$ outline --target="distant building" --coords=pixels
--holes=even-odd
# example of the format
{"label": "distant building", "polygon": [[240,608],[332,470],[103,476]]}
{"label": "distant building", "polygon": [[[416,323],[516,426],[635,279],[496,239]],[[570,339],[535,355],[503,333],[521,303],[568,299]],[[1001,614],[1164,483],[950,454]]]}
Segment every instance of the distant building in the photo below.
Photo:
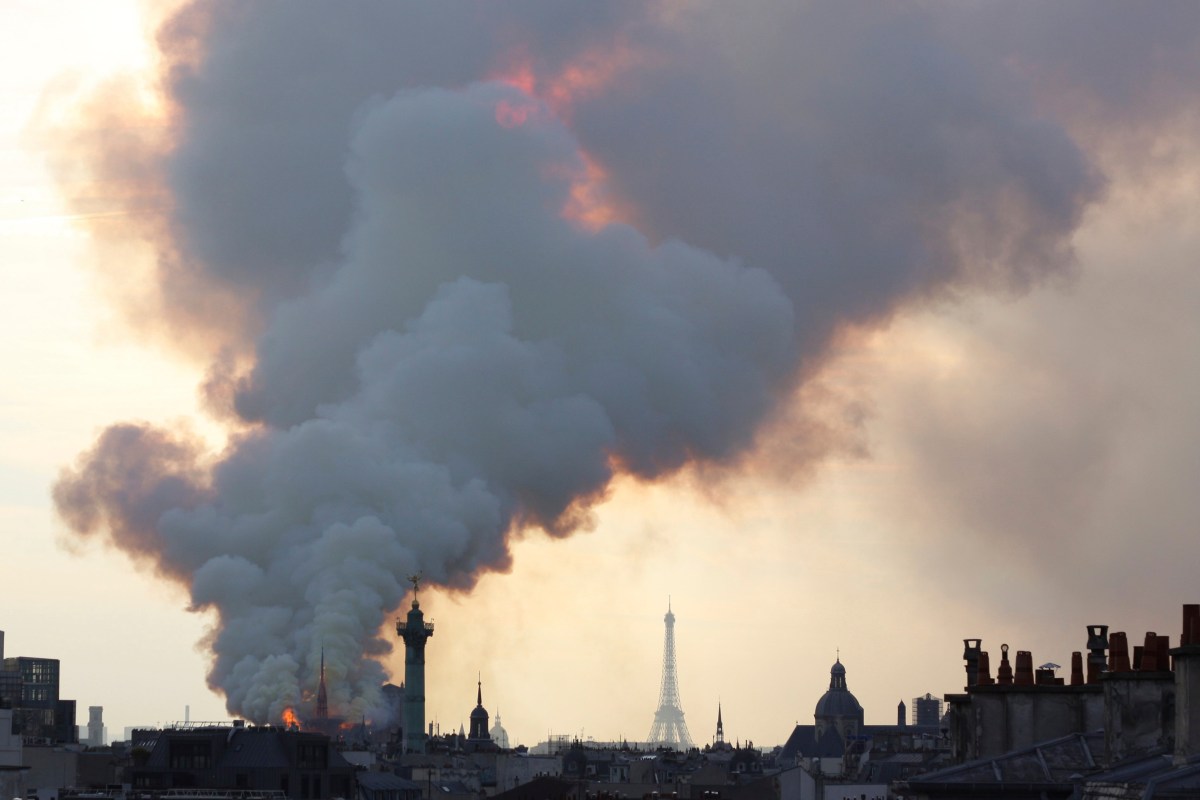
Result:
{"label": "distant building", "polygon": [[929,692],[922,697],[913,698],[911,708],[912,724],[936,728],[940,725],[943,714],[943,701],[939,698],[933,697]]}
{"label": "distant building", "polygon": [[827,775],[841,775],[845,769],[844,758],[849,742],[860,734],[864,726],[864,713],[861,705],[848,688],[845,669],[838,656],[830,671],[831,678],[828,690],[819,699],[814,710],[814,724],[810,726],[797,725],[783,748],[782,755],[785,765],[802,765],[812,771]]}
{"label": "distant building", "polygon": [[845,667],[841,664],[839,656],[830,670],[831,677],[829,688],[817,703],[814,713],[817,737],[821,738],[827,729],[835,729],[844,742],[860,732],[864,725],[864,710],[853,694],[847,688]]}
{"label": "distant building", "polygon": [[232,726],[219,726],[135,731],[131,745],[132,765],[129,780],[134,792],[163,792],[174,789],[232,790],[265,792],[278,791],[295,800],[321,800],[350,797],[354,786],[354,769],[333,746],[329,737],[320,733],[265,727],[247,727],[237,723]]}
{"label": "distant building", "polygon": [[8,706],[7,700],[0,699],[0,798],[4,799],[25,796],[24,774],[27,770],[24,766],[21,737],[13,731],[14,726],[13,711]]}
{"label": "distant building", "polygon": [[495,722],[489,732],[491,738],[499,749],[506,750],[511,747],[508,733],[501,723],[501,716],[498,711]]}
{"label": "distant building", "polygon": [[[59,696],[60,662],[56,659],[21,657],[4,658],[4,672],[17,674],[19,681],[19,696],[12,703],[15,722],[21,735],[27,740],[58,743],[76,743],[78,739],[75,716],[75,700],[62,700]],[[10,676],[3,679],[7,692],[13,692],[14,683]]]}
{"label": "distant building", "polygon": [[466,740],[469,749],[476,750],[497,749],[491,738],[489,728],[489,715],[482,703],[482,685],[480,680],[477,685],[477,704],[470,714],[470,732]]}
{"label": "distant building", "polygon": [[778,764],[787,776],[789,768],[798,767],[808,775],[791,775],[780,782],[782,800],[806,800],[811,797],[831,798],[845,795],[855,797],[885,794],[888,783],[906,775],[927,771],[945,762],[948,757],[948,744],[938,725],[907,724],[901,701],[895,725],[865,725],[863,707],[848,688],[845,668],[839,656],[831,668],[829,688],[815,704],[813,725],[796,725],[778,756]]}
{"label": "distant building", "polygon": [[422,796],[422,789],[417,783],[389,773],[373,771],[364,771],[357,774],[357,782],[358,800],[420,800]]}
{"label": "distant building", "polygon": [[3,659],[0,659],[0,704],[7,704],[6,707],[13,708],[20,704],[22,692],[22,683],[20,671],[16,669],[8,669]]}
{"label": "distant building", "polygon": [[103,723],[103,707],[99,706],[89,706],[89,717],[86,742],[90,747],[103,747],[106,743],[105,727]]}

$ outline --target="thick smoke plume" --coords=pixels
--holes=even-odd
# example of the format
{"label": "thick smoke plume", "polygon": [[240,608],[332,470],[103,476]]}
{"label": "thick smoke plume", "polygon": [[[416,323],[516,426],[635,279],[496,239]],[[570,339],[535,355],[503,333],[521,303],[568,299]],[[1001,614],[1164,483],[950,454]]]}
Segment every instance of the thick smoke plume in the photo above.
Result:
{"label": "thick smoke plume", "polygon": [[[794,8],[596,4],[328,4],[264,1],[187,7],[162,28],[163,86],[173,116],[168,147],[148,153],[107,136],[93,142],[94,168],[157,184],[170,199],[155,222],[157,312],[180,340],[213,342],[207,395],[237,430],[219,455],[174,432],[139,424],[114,425],[62,476],[53,493],[61,516],[80,535],[99,534],[190,589],[194,608],[216,610],[211,679],[234,712],[264,722],[305,701],[324,647],[333,707],[350,716],[376,711],[388,622],[416,570],[443,586],[469,588],[482,571],[506,568],[509,532],[531,526],[562,536],[583,524],[617,471],[653,480],[691,463],[728,463],[750,451],[761,425],[820,364],[840,326],[883,320],[901,304],[974,286],[1021,287],[1070,264],[1069,237],[1100,184],[1066,132],[1038,115],[1016,76],[954,48],[924,13],[840,4]],[[217,317],[194,313],[198,296],[239,298]]]}

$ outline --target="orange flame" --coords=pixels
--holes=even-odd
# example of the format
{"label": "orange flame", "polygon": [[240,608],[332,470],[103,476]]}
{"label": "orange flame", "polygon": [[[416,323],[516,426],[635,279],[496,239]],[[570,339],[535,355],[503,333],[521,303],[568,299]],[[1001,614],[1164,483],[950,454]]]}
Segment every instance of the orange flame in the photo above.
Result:
{"label": "orange flame", "polygon": [[300,723],[294,711],[290,706],[284,709],[282,714],[282,718],[285,728],[291,729],[300,727]]}

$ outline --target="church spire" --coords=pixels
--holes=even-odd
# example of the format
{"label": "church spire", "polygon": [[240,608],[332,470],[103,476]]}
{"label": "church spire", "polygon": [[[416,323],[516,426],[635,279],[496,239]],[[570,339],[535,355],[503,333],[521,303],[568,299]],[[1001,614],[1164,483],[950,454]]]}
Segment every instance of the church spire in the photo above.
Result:
{"label": "church spire", "polygon": [[724,734],[722,716],[721,705],[719,700],[718,709],[718,717],[717,722],[715,744],[724,744]]}
{"label": "church spire", "polygon": [[316,716],[320,719],[327,719],[329,715],[325,674],[325,668],[324,649],[322,646],[321,650],[320,673],[316,710]]}

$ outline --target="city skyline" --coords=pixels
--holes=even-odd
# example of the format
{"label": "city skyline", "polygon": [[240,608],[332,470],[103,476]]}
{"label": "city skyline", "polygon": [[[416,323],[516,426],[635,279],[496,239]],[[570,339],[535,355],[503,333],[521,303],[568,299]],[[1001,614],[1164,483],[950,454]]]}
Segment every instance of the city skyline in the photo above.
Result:
{"label": "city skyline", "polygon": [[[989,97],[1014,140],[1076,148],[1088,171],[1077,213],[1029,248],[1073,248],[1058,272],[981,264],[979,280],[916,291],[879,314],[854,317],[806,362],[796,388],[756,425],[754,444],[728,460],[700,461],[640,479],[619,470],[588,509],[592,521],[563,539],[532,530],[509,535],[510,556],[479,572],[471,592],[422,586],[422,607],[439,628],[428,649],[428,719],[455,731],[471,711],[479,673],[513,740],[532,745],[551,732],[637,740],[652,720],[661,666],[661,609],[669,594],[677,611],[680,694],[698,744],[711,739],[720,700],[727,739],[780,744],[795,722],[808,722],[839,650],[869,723],[893,721],[897,701],[961,689],[961,638],[1033,651],[1036,662],[1067,663],[1091,622],[1134,631],[1153,619],[1172,632],[1179,598],[1186,600],[1199,513],[1194,492],[1200,374],[1195,349],[1200,278],[1191,263],[1200,235],[1194,88],[1178,78],[1196,69],[1194,11],[1165,8],[1133,25],[1117,12],[1052,53],[1021,22],[1063,32],[1080,21],[1068,5],[1062,14],[1026,9],[1002,30],[1008,54],[963,46],[993,21],[985,10],[904,20],[1001,88]],[[110,424],[130,419],[178,430],[182,421],[217,448],[232,429],[208,413],[197,389],[212,375],[204,334],[173,339],[124,310],[113,274],[135,274],[154,260],[145,243],[103,252],[97,221],[126,221],[130,186],[62,172],[90,133],[132,133],[95,112],[83,125],[70,112],[104,76],[130,71],[145,78],[157,62],[152,37],[162,10],[132,2],[101,11],[79,3],[66,15],[25,2],[8,11],[21,65],[4,76],[0,258],[10,279],[2,328],[6,380],[0,422],[0,522],[8,557],[0,613],[7,654],[60,659],[64,696],[104,708],[109,731],[183,717],[225,719],[222,700],[206,688],[212,612],[190,613],[188,591],[154,577],[154,566],[71,534],[50,501],[51,487]],[[859,48],[879,34],[868,15],[837,15],[817,5],[811,16]],[[404,664],[393,621],[407,607],[408,595],[383,614],[384,668],[398,684]],[[606,109],[585,104],[571,124],[582,128]],[[847,66],[809,41],[815,65]],[[866,87],[847,76],[843,88],[860,102]],[[632,182],[614,153],[606,169]],[[631,227],[653,227],[629,208]],[[736,54],[747,42],[721,39]]]}

